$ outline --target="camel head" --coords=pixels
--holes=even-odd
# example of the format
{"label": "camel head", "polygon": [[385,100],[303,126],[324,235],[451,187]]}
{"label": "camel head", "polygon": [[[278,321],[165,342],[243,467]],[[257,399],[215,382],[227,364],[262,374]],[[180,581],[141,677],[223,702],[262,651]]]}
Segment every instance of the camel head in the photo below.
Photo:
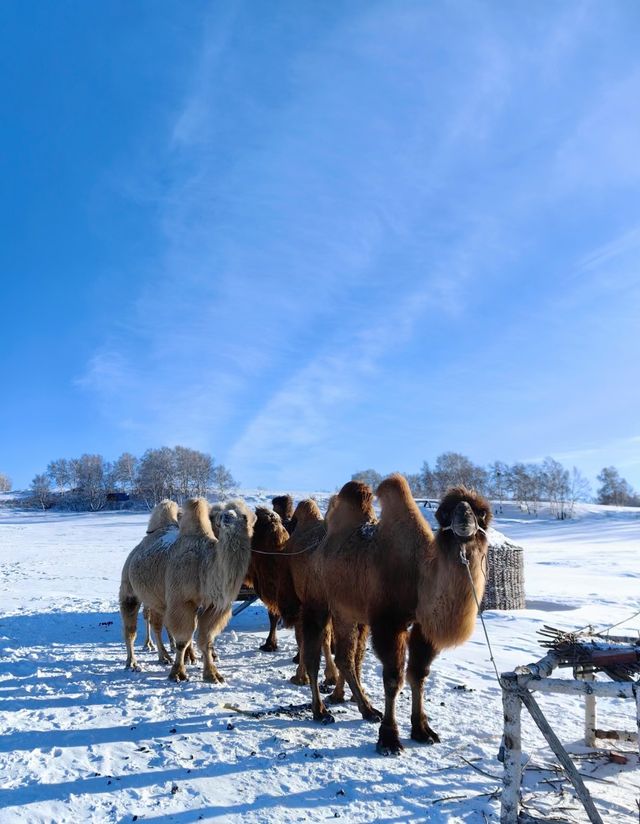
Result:
{"label": "camel head", "polygon": [[463,486],[457,486],[449,489],[443,498],[435,515],[442,532],[450,531],[458,543],[466,543],[480,537],[485,539],[480,542],[486,545],[486,530],[491,520],[491,508],[489,502],[478,493],[467,489]]}
{"label": "camel head", "polygon": [[276,496],[272,500],[273,509],[283,520],[291,520],[294,510],[293,503],[293,499],[289,494]]}
{"label": "camel head", "polygon": [[252,549],[264,551],[277,551],[281,549],[289,538],[289,534],[282,523],[280,515],[276,512],[263,507],[257,507],[255,512],[256,516],[256,520],[252,540]]}
{"label": "camel head", "polygon": [[[239,502],[229,502],[225,505],[225,509],[216,516],[219,527],[219,537],[220,541],[233,548],[237,546],[237,542],[232,540],[234,536],[242,539],[247,538],[252,538],[256,518],[255,514],[243,506],[234,507],[233,504]],[[231,539],[226,542],[225,539]]]}

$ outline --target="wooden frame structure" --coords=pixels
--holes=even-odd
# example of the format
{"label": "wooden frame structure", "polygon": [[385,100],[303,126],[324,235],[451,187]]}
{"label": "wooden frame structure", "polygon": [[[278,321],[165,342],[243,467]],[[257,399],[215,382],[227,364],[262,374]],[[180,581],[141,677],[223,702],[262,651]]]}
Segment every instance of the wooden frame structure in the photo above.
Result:
{"label": "wooden frame structure", "polygon": [[[594,663],[584,663],[574,667],[574,679],[550,678],[555,668],[568,665],[557,652],[552,651],[536,662],[502,674],[500,678],[504,713],[504,732],[499,757],[504,766],[501,812],[501,824],[517,824],[522,776],[521,752],[521,707],[525,706],[564,769],[593,824],[604,824],[582,779],[566,751],[549,724],[534,697],[533,692],[585,696],[585,745],[595,747],[599,738],[640,742],[640,680],[608,681],[596,681]],[[597,697],[634,699],[636,715],[636,732],[597,729],[596,703]],[[616,638],[615,642],[629,645],[630,652],[621,654],[637,656],[638,638]]]}

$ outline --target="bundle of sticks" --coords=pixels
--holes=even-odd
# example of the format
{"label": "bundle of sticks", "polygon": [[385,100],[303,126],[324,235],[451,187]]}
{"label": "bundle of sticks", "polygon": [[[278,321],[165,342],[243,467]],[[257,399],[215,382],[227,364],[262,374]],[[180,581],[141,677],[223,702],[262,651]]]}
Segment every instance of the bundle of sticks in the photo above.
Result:
{"label": "bundle of sticks", "polygon": [[595,672],[600,671],[616,681],[634,681],[640,673],[640,639],[625,637],[605,636],[589,631],[565,631],[545,625],[538,633],[542,636],[541,645],[553,651],[558,658],[560,667],[589,668]]}

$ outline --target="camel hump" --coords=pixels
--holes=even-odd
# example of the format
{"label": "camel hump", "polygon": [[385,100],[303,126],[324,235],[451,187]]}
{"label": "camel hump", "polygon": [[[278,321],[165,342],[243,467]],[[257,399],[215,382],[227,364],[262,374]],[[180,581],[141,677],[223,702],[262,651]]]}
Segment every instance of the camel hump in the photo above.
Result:
{"label": "camel hump", "polygon": [[459,503],[466,502],[471,506],[480,526],[484,529],[488,527],[492,518],[492,510],[489,501],[479,493],[462,485],[459,485],[448,489],[443,497],[435,514],[436,519],[441,527],[450,526],[454,510]]}
{"label": "camel hump", "polygon": [[323,517],[316,502],[311,499],[304,499],[298,503],[293,516],[297,524],[296,529],[304,528],[309,525],[312,525],[318,522],[323,522]]}
{"label": "camel hump", "polygon": [[180,521],[180,536],[192,536],[213,538],[214,536],[211,524],[209,502],[204,498],[201,497],[188,499],[185,503]]}
{"label": "camel hump", "polygon": [[353,529],[364,523],[375,521],[375,513],[373,507],[373,492],[367,484],[357,481],[350,481],[345,484],[337,495],[331,497],[326,517],[328,534],[333,534],[346,529]]}
{"label": "camel hump", "polygon": [[413,498],[409,485],[404,476],[399,473],[394,473],[382,481],[377,488],[376,495],[380,501],[381,511],[381,516],[380,520],[382,524],[389,520],[394,520],[410,511],[418,509]]}
{"label": "camel hump", "polygon": [[177,503],[168,499],[164,499],[156,505],[151,513],[147,529],[147,533],[151,533],[159,529],[165,528],[169,526],[178,524],[179,507]]}

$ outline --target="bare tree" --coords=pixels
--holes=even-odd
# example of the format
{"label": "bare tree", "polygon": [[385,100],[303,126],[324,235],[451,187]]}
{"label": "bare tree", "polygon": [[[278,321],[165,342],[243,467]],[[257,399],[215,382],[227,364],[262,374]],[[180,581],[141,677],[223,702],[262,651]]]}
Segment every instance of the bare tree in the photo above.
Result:
{"label": "bare tree", "polygon": [[174,478],[174,458],[173,451],[166,446],[159,449],[150,449],[145,452],[139,463],[137,477],[137,486],[148,507],[151,508],[165,498],[172,498],[176,497]]}
{"label": "bare tree", "polygon": [[635,492],[627,480],[621,477],[617,468],[610,466],[602,469],[597,478],[600,484],[597,494],[598,503],[605,504],[612,504],[618,506],[634,506],[640,504],[640,498]]}
{"label": "bare tree", "polygon": [[420,471],[421,485],[424,496],[430,498],[438,498],[439,494],[435,476],[428,463],[425,460]]}
{"label": "bare tree", "polygon": [[569,479],[569,517],[573,517],[575,505],[578,501],[586,501],[590,499],[591,495],[591,488],[590,484],[584,475],[574,466]]}
{"label": "bare tree", "polygon": [[35,476],[31,483],[31,491],[33,500],[44,510],[48,509],[52,505],[51,486],[51,482],[49,476],[44,473]]}
{"label": "bare tree", "polygon": [[351,480],[368,484],[373,490],[375,490],[384,477],[374,469],[366,469],[352,474]]}
{"label": "bare tree", "polygon": [[107,463],[101,455],[83,454],[80,458],[71,460],[72,471],[74,476],[76,492],[82,502],[86,504],[92,512],[104,508],[107,498],[107,493],[111,484],[111,465]]}
{"label": "bare tree", "polygon": [[425,495],[421,473],[405,473],[405,477],[408,483],[413,496],[416,497],[424,497]]}
{"label": "bare tree", "polygon": [[7,492],[11,491],[12,487],[12,482],[10,478],[6,475],[0,472],[0,492]]}
{"label": "bare tree", "polygon": [[233,477],[228,469],[224,465],[218,464],[213,469],[212,476],[212,480],[216,491],[219,496],[224,499],[230,492],[238,487],[238,483]]}
{"label": "bare tree", "polygon": [[205,495],[210,482],[214,468],[214,462],[210,455],[182,446],[177,446],[173,448],[175,472],[175,484],[182,500],[194,496]]}
{"label": "bare tree", "polygon": [[136,486],[136,479],[139,461],[132,453],[124,452],[113,464],[112,478],[115,484],[120,485],[122,489],[130,494],[134,493]]}
{"label": "bare tree", "polygon": [[64,493],[70,491],[74,484],[75,477],[73,471],[72,462],[64,458],[62,458],[50,462],[47,468],[47,474],[54,484],[58,491]]}
{"label": "bare tree", "polygon": [[474,489],[480,492],[484,492],[487,485],[487,473],[485,469],[475,464],[467,457],[459,453],[449,452],[440,455],[436,460],[434,474],[438,497],[442,496],[450,486],[463,485],[469,489]]}
{"label": "bare tree", "polygon": [[540,469],[544,491],[548,498],[551,512],[557,519],[564,520],[568,515],[568,506],[570,486],[570,479],[569,472],[556,460],[550,457],[546,457]]}
{"label": "bare tree", "polygon": [[499,512],[502,513],[503,502],[508,493],[509,483],[509,468],[507,464],[501,461],[494,461],[488,468],[488,492],[491,497],[498,500]]}

